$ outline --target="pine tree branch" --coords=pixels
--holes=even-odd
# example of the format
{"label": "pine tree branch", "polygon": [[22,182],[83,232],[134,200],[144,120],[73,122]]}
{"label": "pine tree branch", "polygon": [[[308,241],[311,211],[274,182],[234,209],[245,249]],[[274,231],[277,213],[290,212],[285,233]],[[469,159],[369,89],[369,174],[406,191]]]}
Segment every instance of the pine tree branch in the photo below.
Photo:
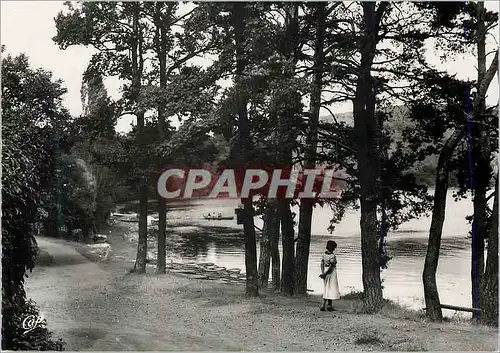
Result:
{"label": "pine tree branch", "polygon": [[495,56],[488,69],[482,81],[480,82],[478,90],[479,96],[481,100],[486,98],[485,97],[486,93],[491,83],[494,76],[498,69],[498,48],[495,55]]}

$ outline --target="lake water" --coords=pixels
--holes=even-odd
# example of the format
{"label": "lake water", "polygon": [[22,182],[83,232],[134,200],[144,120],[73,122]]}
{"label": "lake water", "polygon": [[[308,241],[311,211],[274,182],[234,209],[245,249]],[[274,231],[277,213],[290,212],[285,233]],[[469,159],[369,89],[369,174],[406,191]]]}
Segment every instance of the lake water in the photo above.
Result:
{"label": "lake water", "polygon": [[[201,216],[210,212],[220,212],[226,216],[234,215],[234,209],[238,206],[239,200],[208,200],[190,200],[172,205],[168,213],[168,230],[167,253],[168,261],[181,262],[211,262],[223,267],[245,269],[244,258],[244,244],[242,236],[242,225],[237,225],[235,220],[208,221]],[[386,250],[392,258],[387,269],[382,272],[384,291],[384,297],[416,309],[424,308],[422,276],[430,223],[430,218],[421,218],[403,224],[397,232],[388,233]],[[322,280],[318,277],[320,269],[320,259],[327,241],[331,239],[337,242],[338,273],[341,294],[345,294],[355,290],[362,290],[362,276],[359,223],[359,211],[352,211],[346,214],[343,220],[331,235],[327,230],[332,212],[329,208],[316,207],[313,214],[311,247],[309,264],[308,287],[318,294],[322,292]],[[451,192],[448,194],[446,218],[444,226],[437,277],[437,281],[441,302],[447,304],[471,307],[470,282],[470,240],[466,239],[470,226],[464,217],[472,213],[472,204],[470,200],[454,202]],[[256,217],[256,226],[262,228],[262,220]],[[293,210],[298,214],[298,207]]]}

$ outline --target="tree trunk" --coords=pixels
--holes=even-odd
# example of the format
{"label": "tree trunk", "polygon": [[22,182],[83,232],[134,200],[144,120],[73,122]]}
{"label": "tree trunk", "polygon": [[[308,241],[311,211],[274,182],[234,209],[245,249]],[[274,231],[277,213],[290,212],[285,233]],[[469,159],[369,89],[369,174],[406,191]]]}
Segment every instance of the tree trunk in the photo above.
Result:
{"label": "tree trunk", "polygon": [[140,185],[139,196],[139,232],[137,254],[134,272],[139,273],[146,273],[147,246],[147,221],[148,199],[148,189],[147,184]]}
{"label": "tree trunk", "polygon": [[279,200],[278,205],[282,228],[282,236],[283,256],[282,273],[281,290],[286,295],[294,295],[294,260],[295,256],[294,251],[294,232],[293,219],[289,200]]}
{"label": "tree trunk", "polygon": [[[295,263],[294,224],[290,207],[291,199],[286,197],[284,194],[278,197],[277,204],[278,211],[281,224],[283,255],[282,260],[281,291],[286,295],[294,295],[295,275],[294,277]],[[290,130],[290,126],[299,112],[297,103],[302,99],[298,91],[291,91],[288,95],[286,100],[281,100],[277,113],[278,121],[278,132],[280,140],[280,147],[277,154],[278,159],[278,163],[287,169],[291,170],[293,166],[293,157],[292,153],[298,137]],[[295,69],[298,59],[299,9],[298,3],[286,3],[285,8],[286,13],[285,18],[285,33],[280,44],[280,50],[285,60],[290,60],[292,64],[285,66],[283,75],[285,80],[292,79],[295,75]]]}
{"label": "tree trunk", "polygon": [[487,258],[485,274],[483,280],[482,294],[483,298],[480,317],[480,321],[485,324],[498,326],[498,274],[499,270],[498,263],[498,236],[499,196],[498,173],[497,176],[494,199],[493,211],[492,211],[488,243]]}
{"label": "tree trunk", "polygon": [[[166,89],[167,85],[166,71],[167,49],[167,38],[165,31],[168,30],[162,20],[161,8],[162,4],[158,1],[155,5],[155,14],[154,18],[155,26],[155,49],[157,54],[159,65],[159,71],[160,89]],[[158,236],[157,243],[158,247],[157,254],[157,265],[156,272],[160,274],[166,273],[166,229],[167,211],[166,204],[159,199],[158,208],[159,215],[158,230]],[[160,103],[157,108],[158,114],[158,125],[160,141],[163,142],[165,139],[166,130],[165,113],[165,108],[163,103]]]}
{"label": "tree trunk", "polygon": [[361,203],[361,222],[360,220],[361,232],[362,264],[363,270],[362,277],[364,292],[363,296],[365,309],[369,313],[377,312],[383,306],[383,300],[380,273],[380,254],[378,250],[378,245],[376,210],[376,202],[363,200]]}
{"label": "tree trunk", "polygon": [[436,174],[436,179],[433,210],[426,256],[423,273],[423,277],[424,293],[426,305],[426,315],[433,321],[442,321],[442,314],[436,280],[436,274],[438,263],[443,225],[445,218],[445,213],[448,185],[449,163],[455,149],[458,143],[463,136],[462,131],[456,130],[447,140],[440,154]]}
{"label": "tree trunk", "polygon": [[270,225],[273,230],[270,235],[270,244],[272,263],[272,285],[273,291],[277,292],[281,290],[281,265],[279,249],[280,227],[280,218],[276,207],[276,203],[273,203],[274,210],[274,216],[273,221]]}
{"label": "tree trunk", "polygon": [[[246,291],[246,294],[250,296],[258,296],[258,279],[257,262],[256,241],[254,225],[254,213],[252,201],[252,196],[246,199],[242,199],[244,220],[243,224],[245,240]],[[247,63],[246,59],[247,55],[245,48],[245,40],[246,12],[245,3],[234,3],[233,7],[232,16],[234,31],[236,61],[235,84],[237,87],[243,84],[242,80]],[[242,89],[237,92],[237,111],[239,119],[239,128],[241,148],[240,153],[242,165],[249,163],[252,152],[252,147],[247,107],[248,99]]]}
{"label": "tree trunk", "polygon": [[[134,35],[131,44],[132,73],[131,94],[131,98],[135,103],[139,103],[142,84],[142,76],[144,63],[142,41],[142,31],[140,25],[140,9],[141,3],[134,3],[133,24]],[[144,176],[139,182],[139,218],[138,247],[136,261],[134,268],[134,272],[139,273],[146,273],[147,245],[147,220],[148,198],[148,187],[147,180]],[[145,123],[145,112],[141,109],[136,110],[137,124],[137,146],[142,147],[144,142],[142,140]],[[147,168],[146,161],[141,160],[144,168]]]}
{"label": "tree trunk", "polygon": [[156,272],[160,274],[166,273],[166,232],[167,210],[166,206],[161,199],[159,200],[158,209],[159,214],[158,227],[158,232],[157,247],[158,245],[157,254],[157,265]]}
{"label": "tree trunk", "polygon": [[243,201],[244,211],[244,224],[245,246],[245,257],[246,279],[246,294],[249,296],[258,296],[258,280],[257,263],[256,240],[254,225],[254,211],[251,199],[246,199]]}
{"label": "tree trunk", "polygon": [[[484,118],[486,111],[486,104],[485,99],[487,88],[485,84],[489,86],[486,65],[486,36],[485,13],[484,2],[480,2],[476,3],[477,29],[476,35],[478,60],[478,81],[479,85],[478,96],[475,100],[472,115],[476,121],[480,122],[472,125],[472,159],[475,164],[473,168],[473,175],[471,183],[474,191],[474,214],[472,228],[471,280],[472,286],[472,305],[476,308],[483,308],[483,300],[481,290],[483,286],[485,238],[487,227],[487,199],[486,195],[491,178],[490,155],[490,143],[488,134],[485,127],[480,123],[485,122]],[[473,316],[477,318],[478,314],[476,312]]]}
{"label": "tree trunk", "polygon": [[[309,131],[306,137],[305,169],[312,169],[316,167],[317,132],[321,105],[321,101],[322,81],[324,69],[324,38],[325,30],[326,2],[319,2],[316,9],[317,27],[314,60],[314,76],[311,91]],[[300,204],[298,237],[297,244],[295,264],[295,294],[304,295],[307,293],[307,280],[311,235],[311,226],[314,201],[309,199],[302,199]]]}
{"label": "tree trunk", "polygon": [[89,227],[85,222],[82,227],[83,239],[82,239],[84,243],[90,243],[90,229]]}
{"label": "tree trunk", "polygon": [[303,199],[300,204],[298,238],[297,243],[295,263],[295,293],[298,295],[305,295],[307,292],[307,283],[308,267],[310,247],[311,237],[311,226],[313,210],[313,201],[309,200]]}
{"label": "tree trunk", "polygon": [[[478,179],[484,179],[484,175],[480,176],[475,173],[473,174],[479,178],[475,180],[474,195],[474,199],[473,203],[474,207],[474,216],[472,226],[472,252],[471,260],[472,306],[475,308],[482,308],[482,300],[480,290],[482,286],[482,282],[484,271],[484,258],[485,242],[486,220],[486,210],[487,206],[486,199],[486,188],[477,185],[481,183]],[[482,161],[478,161],[477,166],[480,167]],[[483,169],[485,174],[487,173],[485,169]],[[477,313],[473,315],[477,318]]]}
{"label": "tree trunk", "polygon": [[378,244],[377,219],[377,204],[379,196],[378,188],[380,153],[377,142],[378,131],[378,125],[375,114],[375,98],[374,83],[371,74],[371,70],[377,42],[378,23],[375,8],[375,2],[363,2],[363,8],[365,29],[361,45],[361,57],[353,109],[356,140],[358,172],[361,192],[360,193],[361,218],[360,222],[361,234],[362,266],[362,276],[364,291],[364,300],[365,310],[370,313],[380,310],[383,304],[382,290],[380,276],[380,256]]}
{"label": "tree trunk", "polygon": [[268,288],[269,277],[271,258],[271,237],[273,237],[272,233],[274,229],[275,208],[269,203],[266,207],[265,213],[263,219],[264,222],[262,232],[262,236],[260,240],[260,254],[258,270],[259,274],[259,284],[260,288]]}

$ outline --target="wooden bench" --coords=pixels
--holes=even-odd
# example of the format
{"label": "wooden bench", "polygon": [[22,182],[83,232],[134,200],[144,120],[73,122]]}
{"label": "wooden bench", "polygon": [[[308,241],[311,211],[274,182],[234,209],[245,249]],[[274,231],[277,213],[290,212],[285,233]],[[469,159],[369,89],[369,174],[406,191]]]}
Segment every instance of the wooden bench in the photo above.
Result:
{"label": "wooden bench", "polygon": [[[481,309],[477,308],[471,308],[456,306],[444,304],[442,304],[439,306],[443,309],[447,309],[459,311],[470,312],[481,312]],[[427,308],[424,308],[424,310],[427,310]]]}

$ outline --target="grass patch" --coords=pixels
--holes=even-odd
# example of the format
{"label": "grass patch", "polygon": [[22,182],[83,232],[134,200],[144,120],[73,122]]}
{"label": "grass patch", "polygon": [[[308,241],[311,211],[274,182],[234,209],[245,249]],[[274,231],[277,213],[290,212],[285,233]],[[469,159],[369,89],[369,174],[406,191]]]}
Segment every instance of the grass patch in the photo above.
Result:
{"label": "grass patch", "polygon": [[[472,324],[474,321],[471,313],[467,313],[459,312],[455,311],[453,315],[450,317],[443,317],[443,322],[454,323],[461,323]],[[442,309],[443,313],[446,309]]]}
{"label": "grass patch", "polygon": [[358,345],[373,345],[382,343],[381,339],[374,333],[366,333],[361,336],[357,338],[356,339],[354,343]]}
{"label": "grass patch", "polygon": [[[421,322],[426,321],[425,311],[421,310],[417,311],[395,302],[390,300],[384,299],[384,303],[382,308],[378,314],[387,317],[398,319],[402,319],[414,321],[419,321]],[[367,313],[364,307],[363,300],[363,292],[359,291],[352,291],[340,298],[344,300],[349,301],[349,308],[350,312],[357,314],[363,314]]]}
{"label": "grass patch", "polygon": [[408,341],[397,344],[389,346],[389,350],[392,351],[409,352],[418,351],[427,351],[427,350],[421,342]]}
{"label": "grass patch", "polygon": [[352,290],[351,292],[341,296],[341,299],[346,300],[363,300],[363,292],[359,291]]}
{"label": "grass patch", "polygon": [[[381,310],[376,314],[383,316],[396,319],[400,319],[418,322],[428,322],[425,311],[424,309],[418,310],[412,309],[406,306],[384,298],[384,304]],[[340,297],[342,299],[348,301],[348,305],[349,311],[355,314],[363,314],[367,313],[363,304],[363,292],[354,290]],[[444,317],[442,322],[469,324],[473,322],[470,314],[465,314],[460,312],[456,312],[450,317]]]}
{"label": "grass patch", "polygon": [[388,300],[384,300],[384,305],[379,314],[388,317],[392,318],[409,320],[414,321],[426,321],[425,310],[414,310],[407,307],[398,303]]}

